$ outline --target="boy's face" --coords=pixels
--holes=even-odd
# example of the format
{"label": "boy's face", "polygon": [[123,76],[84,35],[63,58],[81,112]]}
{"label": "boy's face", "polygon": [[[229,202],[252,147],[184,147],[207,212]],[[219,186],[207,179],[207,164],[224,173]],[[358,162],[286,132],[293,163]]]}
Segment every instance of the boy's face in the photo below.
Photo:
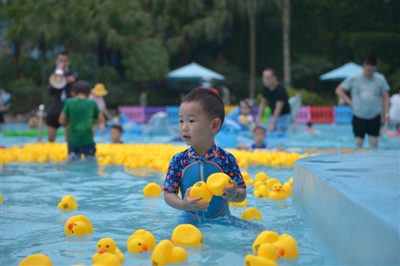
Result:
{"label": "boy's face", "polygon": [[110,131],[110,137],[113,142],[119,142],[122,134],[121,133],[120,131],[114,128],[113,127]]}
{"label": "boy's face", "polygon": [[240,106],[240,110],[241,114],[245,115],[249,115],[251,112],[251,108],[250,108],[245,104],[241,104]]}
{"label": "boy's face", "polygon": [[206,150],[206,153],[210,147],[214,144],[214,138],[221,125],[220,120],[216,118],[211,120],[198,102],[185,102],[181,104],[179,111],[179,134],[182,140],[188,145],[192,146],[197,152]]}
{"label": "boy's face", "polygon": [[253,138],[257,144],[259,144],[263,143],[266,137],[266,133],[261,129],[256,129],[253,134]]}

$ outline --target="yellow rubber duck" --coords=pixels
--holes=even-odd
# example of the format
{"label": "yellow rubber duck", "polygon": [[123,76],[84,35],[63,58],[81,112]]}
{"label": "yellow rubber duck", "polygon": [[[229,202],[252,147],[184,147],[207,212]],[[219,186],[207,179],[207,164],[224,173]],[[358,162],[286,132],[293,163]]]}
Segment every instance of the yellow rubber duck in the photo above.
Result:
{"label": "yellow rubber duck", "polygon": [[238,207],[245,207],[249,204],[248,203],[247,197],[244,201],[240,202],[229,202],[229,206]]}
{"label": "yellow rubber duck", "polygon": [[103,238],[98,241],[96,249],[97,249],[97,253],[93,254],[92,261],[95,263],[101,262],[102,257],[101,254],[108,252],[112,254],[116,255],[120,262],[120,263],[124,262],[124,256],[123,254],[117,246],[115,241],[111,238]]}
{"label": "yellow rubber duck", "polygon": [[284,200],[288,197],[287,196],[283,191],[283,186],[279,183],[275,184],[274,184],[273,188],[273,192],[269,193],[269,197],[272,199],[277,200]]}
{"label": "yellow rubber duck", "polygon": [[288,195],[291,196],[292,194],[292,184],[289,182],[285,182],[283,186],[283,192]]}
{"label": "yellow rubber duck", "polygon": [[263,182],[266,182],[269,178],[266,174],[265,172],[259,172],[255,175],[254,179],[257,183],[257,181]]}
{"label": "yellow rubber duck", "polygon": [[94,229],[89,219],[83,215],[77,215],[69,218],[66,222],[64,228],[66,234],[68,235],[83,236],[94,233]]}
{"label": "yellow rubber duck", "polygon": [[47,266],[51,266],[53,265],[51,260],[47,255],[41,254],[32,254],[23,259],[19,264],[19,266],[30,266],[34,265]]}
{"label": "yellow rubber duck", "polygon": [[268,189],[273,190],[273,186],[278,183],[280,184],[280,181],[278,179],[274,178],[271,178],[267,180],[266,183]]}
{"label": "yellow rubber duck", "polygon": [[69,211],[70,210],[75,210],[78,208],[78,204],[74,197],[70,195],[66,195],[62,197],[61,201],[58,205],[58,209],[63,210]]}
{"label": "yellow rubber duck", "polygon": [[203,239],[201,231],[196,227],[190,224],[181,224],[176,227],[173,231],[172,236],[170,240],[175,244],[189,246],[201,246],[203,243]]}
{"label": "yellow rubber duck", "polygon": [[260,246],[265,243],[273,243],[279,240],[279,236],[276,232],[265,230],[259,234],[253,243],[252,246],[253,253],[257,253]]}
{"label": "yellow rubber duck", "polygon": [[261,198],[268,197],[270,192],[269,192],[268,188],[264,185],[259,186],[257,189],[254,190],[253,195],[258,198]]}
{"label": "yellow rubber duck", "polygon": [[148,231],[143,229],[140,229],[136,231],[128,238],[126,245],[127,243],[127,250],[130,252],[136,253],[140,253],[144,251],[150,251],[154,249],[156,245],[156,241],[154,236],[153,235],[153,234]]}
{"label": "yellow rubber duck", "polygon": [[190,192],[190,198],[204,197],[196,203],[198,203],[198,204],[207,202],[208,203],[210,202],[213,196],[213,193],[207,188],[207,184],[206,183],[202,181],[198,181],[191,187]]}
{"label": "yellow rubber duck", "polygon": [[109,252],[105,252],[100,254],[99,254],[97,258],[97,262],[92,265],[93,266],[121,266],[122,264],[119,259],[116,255]]}
{"label": "yellow rubber duck", "polygon": [[253,207],[251,207],[247,209],[242,213],[241,219],[246,220],[252,220],[256,219],[261,221],[262,220],[262,216],[259,210]]}
{"label": "yellow rubber duck", "polygon": [[150,197],[159,196],[161,195],[162,191],[161,187],[157,184],[153,182],[150,183],[149,183],[143,188],[143,192],[144,196]]}
{"label": "yellow rubber duck", "polygon": [[265,182],[257,181],[254,183],[254,189],[258,189],[261,185],[265,185]]}
{"label": "yellow rubber duck", "polygon": [[291,177],[288,182],[292,184],[293,186],[293,177]]}
{"label": "yellow rubber duck", "polygon": [[0,195],[0,204],[4,203],[3,202],[3,198],[1,193]]}
{"label": "yellow rubber duck", "polygon": [[187,258],[187,252],[181,247],[175,247],[173,243],[171,241],[167,240],[161,240],[156,246],[152,254],[151,259],[151,264],[159,266],[166,265],[169,263],[179,263],[185,261]]}
{"label": "yellow rubber duck", "polygon": [[249,186],[253,184],[254,184],[254,180],[251,178],[249,173],[245,171],[243,171],[241,172],[244,182],[245,182],[247,186]]}
{"label": "yellow rubber duck", "polygon": [[284,256],[284,250],[275,245],[271,243],[264,243],[259,246],[257,253],[258,256],[261,256],[275,261]]}
{"label": "yellow rubber duck", "polygon": [[298,246],[296,240],[291,236],[287,234],[282,234],[276,242],[274,243],[273,244],[279,248],[283,250],[284,251],[280,251],[280,253],[283,253],[283,256],[281,257],[293,259],[298,257]]}
{"label": "yellow rubber duck", "polygon": [[209,176],[206,181],[207,187],[215,196],[222,196],[224,192],[223,193],[223,188],[227,186],[231,186],[232,187],[234,186],[231,181],[231,179],[227,174],[223,173],[214,173]]}
{"label": "yellow rubber duck", "polygon": [[244,265],[249,266],[277,266],[278,264],[274,261],[264,257],[260,256],[250,255],[245,256]]}

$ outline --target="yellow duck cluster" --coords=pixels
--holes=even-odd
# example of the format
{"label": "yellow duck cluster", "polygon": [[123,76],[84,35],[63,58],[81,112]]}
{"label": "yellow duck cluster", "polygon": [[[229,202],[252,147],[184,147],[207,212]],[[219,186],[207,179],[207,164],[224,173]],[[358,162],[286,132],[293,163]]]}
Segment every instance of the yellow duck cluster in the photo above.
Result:
{"label": "yellow duck cluster", "polygon": [[243,177],[245,182],[247,186],[254,185],[254,190],[253,195],[258,198],[263,198],[268,197],[274,200],[285,200],[287,197],[292,195],[293,177],[292,177],[286,182],[282,185],[280,181],[275,178],[271,178],[263,172],[260,172],[256,174],[253,181],[247,172],[242,172]]}
{"label": "yellow duck cluster", "polygon": [[[96,145],[96,150],[97,161],[99,165],[104,166],[113,164],[118,165],[122,165],[128,169],[145,168],[149,168],[163,172],[167,172],[169,162],[173,155],[186,149],[186,146],[177,146],[165,144],[104,144],[100,143]],[[2,154],[0,163],[25,162],[45,163],[50,162],[54,163],[67,161],[67,143],[36,143],[34,144],[26,144],[22,147],[14,146],[10,148],[2,149]],[[245,168],[251,165],[262,165],[274,167],[292,167],[297,159],[303,158],[309,156],[307,153],[301,154],[293,152],[280,152],[260,150],[256,150],[252,152],[232,149],[228,149],[236,158],[240,167]]]}

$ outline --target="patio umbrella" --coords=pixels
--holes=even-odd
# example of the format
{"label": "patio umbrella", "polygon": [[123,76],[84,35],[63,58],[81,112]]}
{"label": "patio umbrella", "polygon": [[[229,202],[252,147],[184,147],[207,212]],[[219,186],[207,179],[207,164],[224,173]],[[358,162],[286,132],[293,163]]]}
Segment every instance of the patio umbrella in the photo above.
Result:
{"label": "patio umbrella", "polygon": [[182,67],[174,70],[170,72],[166,75],[166,79],[172,80],[183,81],[198,81],[202,79],[204,77],[209,77],[213,79],[213,80],[217,80],[221,81],[226,80],[224,76],[217,73],[200,65],[196,63],[192,62],[192,63]]}
{"label": "patio umbrella", "polygon": [[363,70],[361,66],[352,62],[349,62],[338,68],[328,72],[320,76],[319,79],[325,81],[342,81],[349,76],[361,73]]}

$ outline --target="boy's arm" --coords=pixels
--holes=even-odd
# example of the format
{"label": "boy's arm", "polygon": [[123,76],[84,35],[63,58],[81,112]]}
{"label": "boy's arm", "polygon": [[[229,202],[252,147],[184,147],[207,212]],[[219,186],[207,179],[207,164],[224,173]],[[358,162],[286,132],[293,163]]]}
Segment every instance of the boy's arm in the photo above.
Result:
{"label": "boy's arm", "polygon": [[97,118],[94,122],[94,124],[100,124],[105,122],[105,119],[102,113],[100,111]]}
{"label": "boy's arm", "polygon": [[65,113],[61,113],[59,117],[59,123],[64,126],[67,125],[67,117]]}
{"label": "boy's arm", "polygon": [[238,185],[236,181],[232,180],[231,181],[234,185],[234,187],[225,187],[222,191],[226,194],[222,196],[223,198],[234,202],[241,202],[245,200],[246,198],[246,191],[244,188],[238,187]]}
{"label": "boy's arm", "polygon": [[191,198],[189,197],[190,193],[190,189],[189,187],[186,191],[184,199],[178,198],[180,197],[176,194],[172,192],[164,191],[164,199],[167,204],[173,208],[185,211],[196,211],[208,209],[209,203],[198,203],[196,202],[202,199],[202,197],[195,198]]}

